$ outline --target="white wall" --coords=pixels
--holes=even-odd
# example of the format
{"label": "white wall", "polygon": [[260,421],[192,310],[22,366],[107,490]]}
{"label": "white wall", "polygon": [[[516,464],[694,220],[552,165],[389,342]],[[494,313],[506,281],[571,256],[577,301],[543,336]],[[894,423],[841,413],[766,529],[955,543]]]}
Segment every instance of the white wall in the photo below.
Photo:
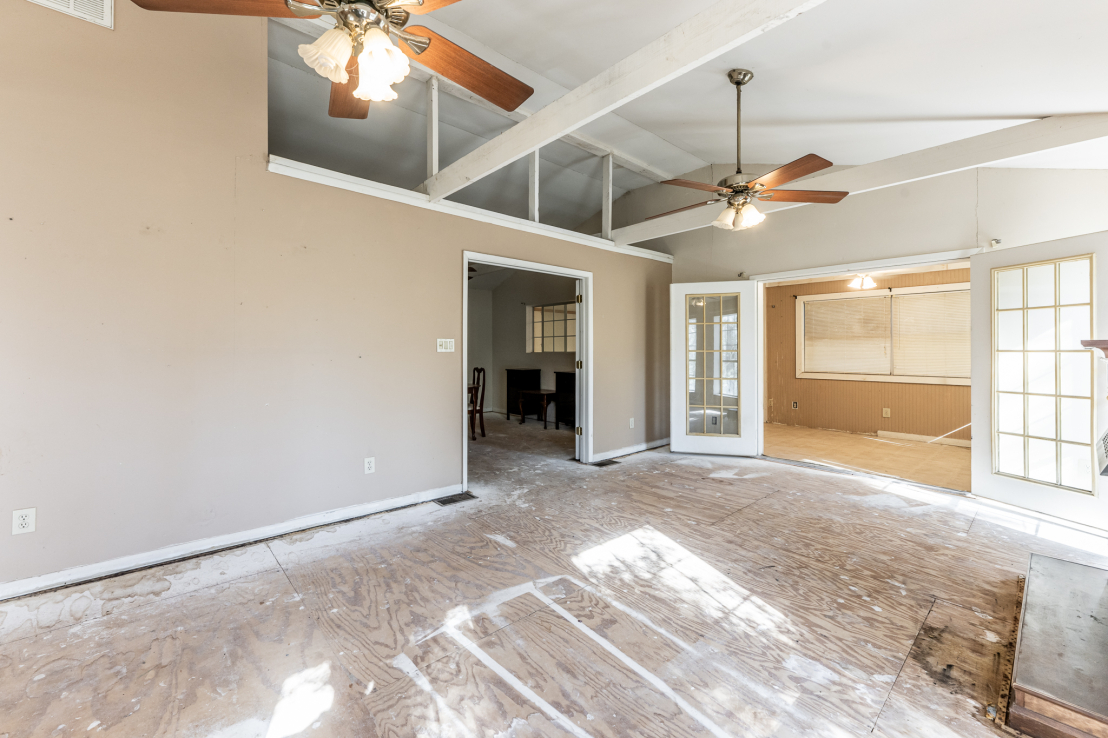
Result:
{"label": "white wall", "polygon": [[[992,268],[1094,253],[1094,338],[1104,338],[1104,326],[1108,326],[1108,301],[1099,298],[1108,295],[1108,231],[976,255],[971,258],[972,362],[973,385],[971,391],[973,434],[971,483],[974,494],[1108,530],[1108,479],[1095,476],[1096,497],[994,474],[992,459],[992,355],[991,272]],[[1108,416],[1106,371],[1108,363],[1098,359],[1095,363],[1096,430],[1097,438],[1103,433]]]}
{"label": "white wall", "polygon": [[[733,233],[710,227],[636,244],[674,255],[674,282],[734,280],[739,272],[759,274],[984,247],[994,238],[1000,238],[1006,248],[1108,229],[1108,172],[1099,170],[1065,170],[986,168],[960,172],[852,196],[836,205],[812,205],[769,214],[757,228]],[[642,221],[648,216],[703,201],[702,193],[666,185],[652,185],[627,193],[615,203],[613,221],[615,228]],[[716,165],[684,175],[690,179],[715,182],[734,168],[730,165]],[[578,229],[590,233],[598,226],[595,216]],[[743,167],[755,175],[770,168],[768,164]]]}

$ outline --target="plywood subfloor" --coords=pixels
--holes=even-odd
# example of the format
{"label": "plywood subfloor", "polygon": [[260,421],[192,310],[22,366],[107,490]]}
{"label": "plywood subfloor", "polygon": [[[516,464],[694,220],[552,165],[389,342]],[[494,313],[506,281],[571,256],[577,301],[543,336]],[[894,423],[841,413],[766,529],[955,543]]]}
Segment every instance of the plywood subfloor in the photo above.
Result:
{"label": "plywood subfloor", "polygon": [[886,438],[846,432],[767,423],[765,427],[765,456],[827,465],[839,468],[888,475],[924,484],[962,491],[970,491],[970,449],[965,447]]}
{"label": "plywood subfloor", "polygon": [[832,474],[765,461],[642,453],[602,469],[570,462],[572,435],[488,418],[488,437],[470,444],[473,501],[443,508],[430,504],[323,528],[232,551],[0,605],[0,736],[108,735],[225,738],[308,736],[930,736],[999,736],[981,717],[996,691],[999,656],[1010,631],[1016,584],[1033,550],[1105,566],[1105,539],[1085,536],[1077,549],[1020,532],[1035,525],[1016,516],[1000,519],[966,499],[884,480]]}

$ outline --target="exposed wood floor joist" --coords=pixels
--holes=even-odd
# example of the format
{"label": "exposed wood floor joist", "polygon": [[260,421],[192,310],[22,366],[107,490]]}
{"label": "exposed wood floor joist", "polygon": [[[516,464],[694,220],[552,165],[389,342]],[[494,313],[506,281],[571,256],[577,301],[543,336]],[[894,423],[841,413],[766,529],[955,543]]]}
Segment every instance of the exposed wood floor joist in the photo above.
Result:
{"label": "exposed wood floor joist", "polygon": [[1037,522],[996,514],[966,498],[757,460],[730,460],[646,452],[601,469],[570,462],[573,435],[489,416],[488,437],[471,443],[471,488],[479,499],[448,507],[427,504],[109,580],[0,604],[0,735],[214,736],[220,738],[310,736],[999,736],[982,718],[985,704],[996,697],[999,656],[1009,631],[1017,581],[1032,551],[1108,566],[1106,540],[1073,534],[1066,545],[1027,533]]}

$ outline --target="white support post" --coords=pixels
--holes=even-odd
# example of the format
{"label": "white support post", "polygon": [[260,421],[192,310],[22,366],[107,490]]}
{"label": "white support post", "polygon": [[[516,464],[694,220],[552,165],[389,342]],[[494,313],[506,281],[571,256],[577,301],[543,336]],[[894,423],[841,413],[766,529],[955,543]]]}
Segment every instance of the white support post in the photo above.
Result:
{"label": "white support post", "polygon": [[427,81],[427,177],[430,178],[439,172],[439,79],[435,76],[430,76]]}
{"label": "white support post", "polygon": [[534,150],[528,157],[528,219],[535,222],[539,222],[539,183],[540,165],[539,150]]}
{"label": "white support post", "polygon": [[602,158],[602,212],[601,237],[606,240],[612,240],[613,172],[613,157],[610,152]]}

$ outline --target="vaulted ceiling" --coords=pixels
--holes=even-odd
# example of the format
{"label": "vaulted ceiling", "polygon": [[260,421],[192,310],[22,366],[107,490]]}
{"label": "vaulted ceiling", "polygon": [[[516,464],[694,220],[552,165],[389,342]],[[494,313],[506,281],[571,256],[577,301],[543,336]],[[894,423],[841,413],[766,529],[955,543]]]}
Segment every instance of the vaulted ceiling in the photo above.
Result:
{"label": "vaulted ceiling", "polygon": [[[838,164],[863,164],[1051,115],[1108,110],[1108,87],[1101,78],[1108,67],[1108,45],[1100,38],[1108,23],[1108,4],[1100,0],[1061,0],[1048,4],[1019,0],[831,0],[583,127],[583,133],[674,176],[710,163],[734,162],[734,93],[724,73],[735,66],[753,70],[756,78],[744,91],[744,161],[778,164],[814,151]],[[507,0],[465,0],[418,20],[532,85],[537,94],[524,105],[534,112],[714,3],[703,0],[678,4],[657,0],[605,3],[570,0],[524,3]],[[270,22],[271,150],[281,155],[411,189],[425,179],[424,85],[412,78],[397,86],[399,101],[372,105],[369,121],[327,119],[328,83],[307,69],[296,54],[296,45],[311,40],[292,28],[304,21]],[[596,156],[559,141],[543,148],[542,221],[572,228],[599,209],[601,173]],[[514,124],[510,119],[444,95],[442,105],[443,163],[449,164]],[[522,217],[526,217],[526,163],[521,161],[467,187],[450,199]],[[1101,140],[1008,161],[1009,166],[1108,168],[1108,146]],[[651,183],[646,176],[616,168],[616,195]]]}

